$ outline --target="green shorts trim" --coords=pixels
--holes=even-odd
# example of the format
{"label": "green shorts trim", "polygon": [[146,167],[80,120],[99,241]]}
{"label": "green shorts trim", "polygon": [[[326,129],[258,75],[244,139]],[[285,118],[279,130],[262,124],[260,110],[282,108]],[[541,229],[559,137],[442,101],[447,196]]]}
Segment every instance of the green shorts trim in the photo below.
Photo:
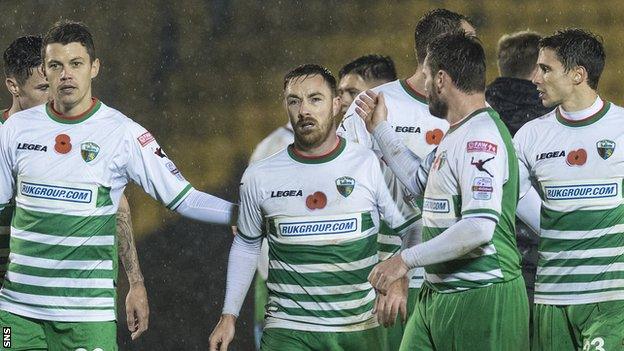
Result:
{"label": "green shorts trim", "polygon": [[[0,310],[0,323],[4,336],[0,350],[27,351],[39,350],[62,351],[70,350],[103,351],[114,351],[118,350],[116,342],[116,332],[117,326],[115,321],[99,322],[66,322],[46,321],[24,317]],[[10,344],[6,344],[8,331],[10,335],[9,340]]]}
{"label": "green shorts trim", "polygon": [[264,330],[261,342],[261,351],[316,351],[320,350],[335,351],[360,351],[367,350],[394,351],[387,349],[383,342],[383,335],[380,327],[354,332],[316,332],[292,330],[277,328],[269,328]]}
{"label": "green shorts trim", "polygon": [[425,350],[467,350],[492,351],[505,350],[524,351],[529,349],[529,317],[528,302],[523,278],[520,276],[513,280],[484,287],[453,293],[438,293],[425,284],[421,289],[414,312],[409,321],[400,347],[400,351]]}
{"label": "green shorts trim", "polygon": [[534,305],[533,334],[532,349],[541,351],[576,350],[590,351],[619,350],[624,350],[624,301],[620,300],[588,304],[559,306],[538,304]]}

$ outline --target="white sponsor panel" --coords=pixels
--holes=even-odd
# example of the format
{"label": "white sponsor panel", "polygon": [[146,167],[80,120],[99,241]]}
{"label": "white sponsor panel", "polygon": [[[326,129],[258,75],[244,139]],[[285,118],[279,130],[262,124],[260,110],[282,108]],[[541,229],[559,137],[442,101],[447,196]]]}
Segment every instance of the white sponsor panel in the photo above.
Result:
{"label": "white sponsor panel", "polygon": [[93,184],[53,182],[42,180],[26,179],[20,178],[18,181],[16,200],[20,205],[25,205],[29,207],[38,207],[47,208],[58,207],[60,202],[65,209],[94,209],[96,206],[98,191],[97,185]]}
{"label": "white sponsor panel", "polygon": [[610,179],[599,179],[579,181],[558,181],[542,182],[542,190],[544,202],[547,208],[558,211],[567,212],[584,209],[590,206],[593,210],[602,209],[607,209],[615,207],[621,203],[622,197],[622,178],[612,178]]}
{"label": "white sponsor panel", "polygon": [[361,232],[362,222],[362,213],[352,213],[343,215],[325,216],[291,217],[279,217],[274,219],[276,230],[277,228],[277,238],[270,238],[281,242],[292,243],[302,243],[306,241],[348,240],[363,237]]}

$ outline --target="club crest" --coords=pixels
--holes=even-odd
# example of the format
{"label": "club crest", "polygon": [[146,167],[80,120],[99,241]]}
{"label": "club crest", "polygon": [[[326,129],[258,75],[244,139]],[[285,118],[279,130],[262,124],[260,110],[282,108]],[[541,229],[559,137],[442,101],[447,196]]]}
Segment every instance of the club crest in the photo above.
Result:
{"label": "club crest", "polygon": [[355,181],[352,177],[344,176],[337,179],[336,180],[336,186],[339,193],[344,197],[348,197],[353,191],[355,185]]}
{"label": "club crest", "polygon": [[614,152],[615,147],[616,145],[614,141],[603,139],[605,140],[601,140],[596,143],[597,151],[600,157],[601,157],[605,160],[609,158]]}
{"label": "club crest", "polygon": [[96,144],[92,142],[86,142],[81,144],[81,155],[84,161],[88,163],[94,160],[97,156],[100,150],[100,147]]}

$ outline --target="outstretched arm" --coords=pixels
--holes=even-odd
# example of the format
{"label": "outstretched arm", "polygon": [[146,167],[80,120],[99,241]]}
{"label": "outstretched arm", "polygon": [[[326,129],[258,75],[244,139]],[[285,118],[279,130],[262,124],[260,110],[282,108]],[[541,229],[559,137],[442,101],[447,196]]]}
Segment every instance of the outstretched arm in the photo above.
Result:
{"label": "outstretched arm", "polygon": [[234,204],[209,194],[193,189],[192,189],[187,196],[175,210],[185,217],[205,222],[209,222],[217,224],[232,225],[236,223],[235,216],[237,212],[237,206]]}
{"label": "outstretched arm", "polygon": [[133,234],[130,209],[126,197],[122,194],[117,214],[117,234],[119,246],[119,256],[125,270],[130,286],[126,299],[126,306],[127,324],[133,340],[137,339],[143,332],[147,330],[149,322],[149,308],[146,290],[144,284],[144,279],[140,267]]}
{"label": "outstretched arm", "polygon": [[383,155],[383,159],[397,177],[414,196],[423,196],[428,173],[433,157],[427,157],[428,162],[424,162],[407,147],[393,130],[387,119],[387,110],[383,93],[378,95],[369,89],[356,100],[357,107],[356,112],[364,121],[369,132],[373,135],[379,146]]}

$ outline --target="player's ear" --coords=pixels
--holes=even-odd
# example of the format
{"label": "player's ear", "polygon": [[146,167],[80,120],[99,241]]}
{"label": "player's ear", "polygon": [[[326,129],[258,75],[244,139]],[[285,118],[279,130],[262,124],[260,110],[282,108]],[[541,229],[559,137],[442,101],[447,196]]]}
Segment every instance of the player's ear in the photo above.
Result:
{"label": "player's ear", "polygon": [[435,76],[434,81],[434,87],[437,91],[439,94],[443,88],[450,82],[448,81],[450,78],[446,72],[442,70],[439,70]]}
{"label": "player's ear", "polygon": [[5,83],[10,94],[14,96],[18,96],[19,94],[19,87],[16,80],[13,78],[6,78]]}
{"label": "player's ear", "polygon": [[337,116],[341,109],[341,98],[337,95],[333,97],[332,102],[332,115],[333,117]]}
{"label": "player's ear", "polygon": [[91,64],[91,77],[92,79],[98,76],[100,66],[100,62],[98,58],[96,58]]}
{"label": "player's ear", "polygon": [[588,76],[587,71],[584,66],[575,66],[571,71],[573,81],[575,85],[578,85],[585,81],[587,81]]}

